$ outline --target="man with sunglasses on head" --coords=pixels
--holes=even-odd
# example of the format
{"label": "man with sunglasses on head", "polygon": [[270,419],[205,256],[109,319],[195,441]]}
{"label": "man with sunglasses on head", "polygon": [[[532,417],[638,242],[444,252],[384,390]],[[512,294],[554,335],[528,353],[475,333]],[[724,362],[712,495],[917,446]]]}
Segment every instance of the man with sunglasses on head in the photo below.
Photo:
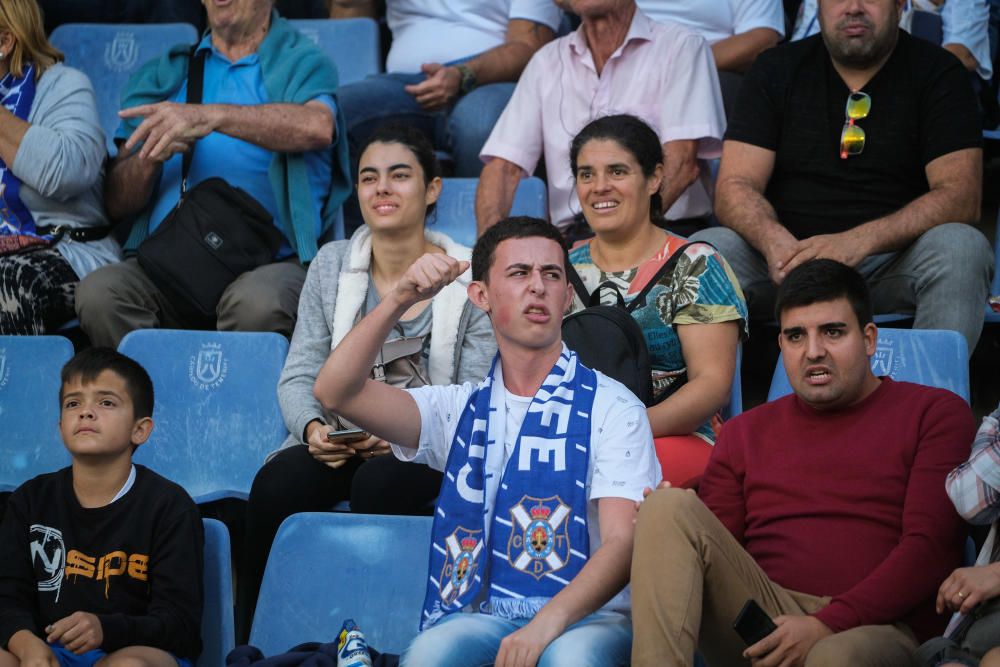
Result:
{"label": "man with sunglasses on head", "polygon": [[912,313],[915,328],[952,329],[964,334],[971,354],[979,338],[993,261],[987,240],[972,225],[979,220],[982,189],[981,127],[974,94],[960,62],[949,52],[898,29],[904,0],[819,0],[820,34],[764,52],[748,72],[727,130],[717,183],[716,214],[723,227],[702,231],[695,238],[712,242],[728,260],[738,276],[754,317],[771,318],[775,289],[792,269],[811,258],[831,258],[856,267],[871,287],[876,313]]}

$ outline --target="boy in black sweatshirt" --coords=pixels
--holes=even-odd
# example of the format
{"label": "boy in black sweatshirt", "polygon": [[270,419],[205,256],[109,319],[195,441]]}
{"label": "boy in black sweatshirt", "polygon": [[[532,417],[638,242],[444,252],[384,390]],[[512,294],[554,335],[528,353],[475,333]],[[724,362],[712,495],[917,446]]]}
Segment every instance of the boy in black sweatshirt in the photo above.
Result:
{"label": "boy in black sweatshirt", "polygon": [[73,462],[70,467],[29,480],[11,495],[0,529],[0,667],[78,667],[128,665],[151,667],[188,667],[201,651],[200,628],[202,603],[203,527],[197,508],[184,489],[131,460],[135,448],[146,441],[152,429],[153,387],[147,372],[133,360],[108,348],[92,348],[73,357],[62,370],[60,433]]}

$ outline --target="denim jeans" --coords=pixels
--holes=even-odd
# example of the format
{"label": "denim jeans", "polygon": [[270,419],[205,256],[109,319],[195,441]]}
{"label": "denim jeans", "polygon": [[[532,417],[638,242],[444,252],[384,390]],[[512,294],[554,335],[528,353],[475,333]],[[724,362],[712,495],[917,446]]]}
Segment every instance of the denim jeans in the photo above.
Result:
{"label": "denim jeans", "polygon": [[[966,338],[970,356],[975,348],[983,326],[986,300],[993,268],[993,253],[985,237],[969,224],[949,223],[933,227],[901,251],[868,256],[856,267],[870,285],[875,314],[901,313],[914,315],[914,328],[955,330]],[[730,228],[714,227],[694,234],[690,239],[711,242],[732,267],[746,296],[752,319],[772,319],[777,286],[771,282],[764,257]]]}
{"label": "denim jeans", "polygon": [[416,127],[426,134],[437,149],[449,152],[455,160],[455,175],[461,177],[478,177],[483,165],[479,159],[479,153],[511,96],[515,83],[497,83],[480,86],[461,97],[445,111],[425,111],[403,87],[425,80],[425,74],[386,73],[369,76],[365,79],[339,88],[337,98],[346,120],[352,165],[356,165],[359,150],[376,127],[388,121],[399,121]]}
{"label": "denim jeans", "polygon": [[[434,626],[420,633],[401,656],[400,667],[485,667],[493,664],[502,639],[527,624],[529,619],[509,620],[486,614],[472,613],[454,613],[444,618]],[[632,637],[630,620],[618,612],[598,611],[572,625],[546,648],[538,662],[538,667],[623,667],[629,665]]]}

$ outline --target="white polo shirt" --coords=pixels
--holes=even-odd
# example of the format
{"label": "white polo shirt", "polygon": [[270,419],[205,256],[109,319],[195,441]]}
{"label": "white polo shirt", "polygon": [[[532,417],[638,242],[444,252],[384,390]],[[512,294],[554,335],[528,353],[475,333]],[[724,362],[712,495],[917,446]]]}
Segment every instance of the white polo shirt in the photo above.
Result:
{"label": "white polo shirt", "polygon": [[511,19],[524,19],[545,25],[556,32],[561,20],[561,13],[552,0],[387,0],[387,22],[394,38],[387,59],[386,72],[417,73],[423,63],[448,63],[473,56],[505,43],[508,24]]}
{"label": "white polo shirt", "polygon": [[657,21],[673,21],[699,32],[710,45],[734,35],[744,33],[756,28],[768,28],[776,31],[779,35],[784,36],[784,14],[782,0],[637,0],[638,7],[651,18]]}

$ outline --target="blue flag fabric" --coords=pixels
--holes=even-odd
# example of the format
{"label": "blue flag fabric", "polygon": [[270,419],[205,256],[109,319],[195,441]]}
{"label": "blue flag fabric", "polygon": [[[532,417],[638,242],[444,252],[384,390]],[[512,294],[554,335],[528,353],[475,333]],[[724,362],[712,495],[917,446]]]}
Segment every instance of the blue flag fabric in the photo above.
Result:
{"label": "blue flag fabric", "polygon": [[460,418],[449,453],[445,477],[435,512],[428,584],[420,627],[427,628],[449,613],[459,611],[478,597],[484,580],[489,580],[488,601],[482,610],[506,618],[530,618],[580,572],[589,555],[586,485],[590,451],[591,413],[597,386],[597,373],[578,362],[577,355],[564,346],[560,356],[529,405],[510,459],[503,465],[505,415],[496,408],[503,405],[503,384],[497,356],[488,376],[471,395]]}

